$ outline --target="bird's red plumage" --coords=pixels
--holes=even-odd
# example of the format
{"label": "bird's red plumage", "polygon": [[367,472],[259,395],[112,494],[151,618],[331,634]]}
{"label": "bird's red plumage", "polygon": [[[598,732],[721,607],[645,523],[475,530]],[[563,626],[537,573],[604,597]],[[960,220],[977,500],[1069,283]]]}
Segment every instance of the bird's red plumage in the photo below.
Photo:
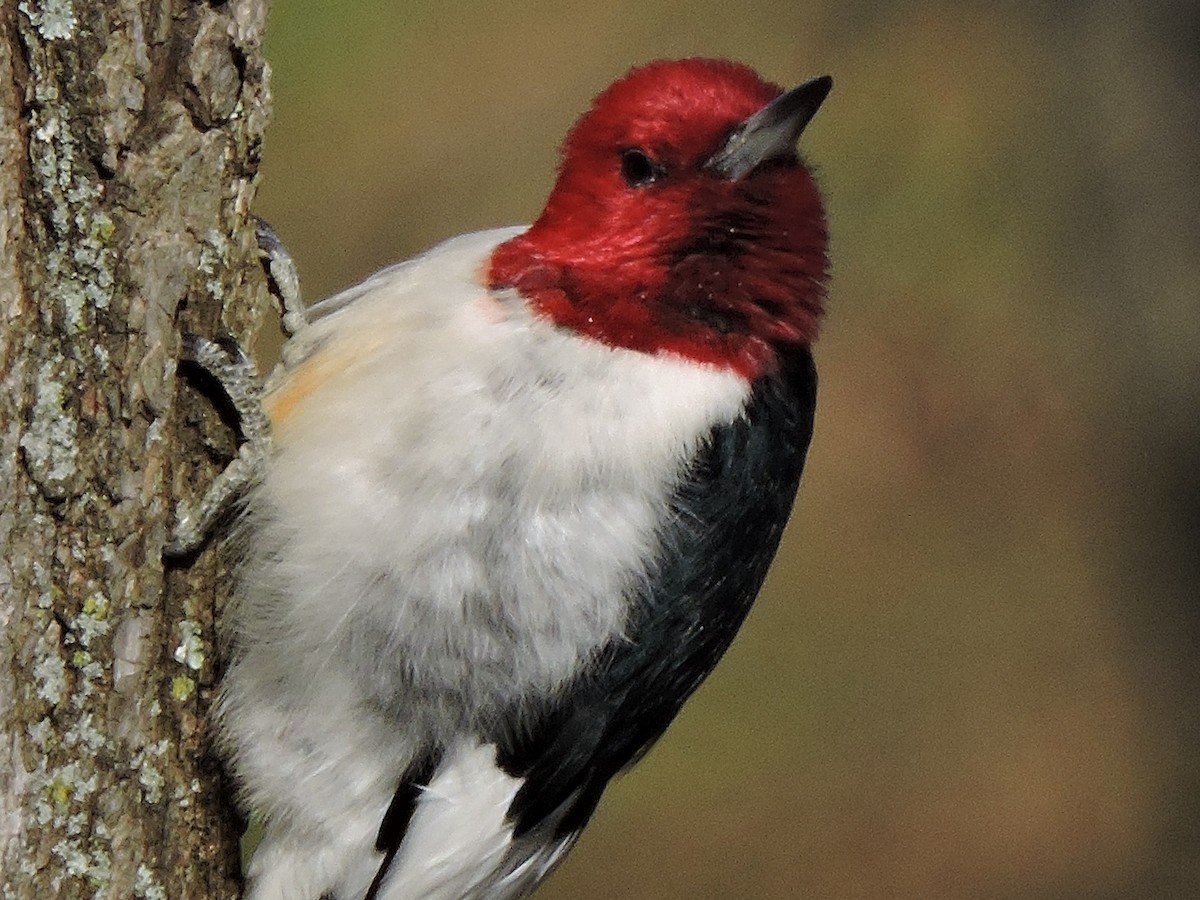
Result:
{"label": "bird's red plumage", "polygon": [[[750,379],[771,368],[781,348],[809,343],[817,336],[827,266],[825,221],[820,197],[808,171],[798,159],[775,160],[732,182],[704,166],[737,125],[779,96],[781,90],[743,65],[721,60],[692,59],[654,63],[635,70],[600,94],[565,138],[558,178],[541,216],[528,231],[497,248],[487,277],[491,288],[515,287],[535,309],[564,327],[617,347],[678,354],[700,362],[732,368]],[[629,186],[621,175],[622,152],[634,148],[644,151],[664,172],[653,184]]]}

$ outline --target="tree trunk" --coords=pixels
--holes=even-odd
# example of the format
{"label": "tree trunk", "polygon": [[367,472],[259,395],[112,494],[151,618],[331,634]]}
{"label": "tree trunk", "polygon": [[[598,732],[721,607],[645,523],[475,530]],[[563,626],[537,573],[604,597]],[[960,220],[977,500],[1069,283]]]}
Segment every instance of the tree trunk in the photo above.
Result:
{"label": "tree trunk", "polygon": [[222,562],[209,551],[187,566],[165,566],[160,555],[180,499],[194,499],[234,450],[235,436],[201,395],[174,372],[181,331],[234,336],[248,346],[270,306],[249,214],[269,99],[261,47],[266,1],[192,2],[185,0],[0,0],[0,723],[0,898],[229,898],[237,894],[237,832],[206,736],[206,718],[220,659],[213,622],[229,583]]}

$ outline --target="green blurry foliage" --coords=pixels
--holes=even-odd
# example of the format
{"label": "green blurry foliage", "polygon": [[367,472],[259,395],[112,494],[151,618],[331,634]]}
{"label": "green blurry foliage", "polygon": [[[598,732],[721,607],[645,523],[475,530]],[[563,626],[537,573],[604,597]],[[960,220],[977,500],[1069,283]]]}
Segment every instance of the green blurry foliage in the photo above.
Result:
{"label": "green blurry foliage", "polygon": [[798,507],[768,587],[734,649],[655,752],[611,791],[577,851],[539,896],[549,898],[1099,898],[1200,896],[1197,693],[1200,327],[1194,38],[1200,14],[1187,5],[912,3],[483,3],[275,0],[268,38],[275,100],[257,211],[273,223],[296,258],[310,300],[458,232],[531,219],[552,183],[557,141],[593,94],[633,64],[661,56],[722,55],[744,60],[784,85],[829,72],[836,87],[802,142],[828,198],[834,262],[825,332],[817,348],[822,384],[816,436]]}

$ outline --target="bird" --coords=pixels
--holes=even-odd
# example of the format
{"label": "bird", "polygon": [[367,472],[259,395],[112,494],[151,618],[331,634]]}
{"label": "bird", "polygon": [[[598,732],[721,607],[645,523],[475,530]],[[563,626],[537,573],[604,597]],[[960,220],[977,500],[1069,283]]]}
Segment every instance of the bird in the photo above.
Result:
{"label": "bird", "polygon": [[263,820],[263,837],[248,866],[245,896],[253,900],[505,900],[529,896],[574,846],[611,779],[645,755],[728,648],[756,598],[792,510],[812,432],[817,386],[812,350],[823,317],[829,265],[826,215],[818,186],[796,143],[832,87],[827,75],[785,91],[740,62],[690,57],[641,64],[603,90],[565,136],[554,188],[533,224],[460,235],[310,307],[260,397],[271,443],[244,495],[231,539],[239,549],[234,598],[224,616],[232,647],[216,705],[217,740],[245,806]]}

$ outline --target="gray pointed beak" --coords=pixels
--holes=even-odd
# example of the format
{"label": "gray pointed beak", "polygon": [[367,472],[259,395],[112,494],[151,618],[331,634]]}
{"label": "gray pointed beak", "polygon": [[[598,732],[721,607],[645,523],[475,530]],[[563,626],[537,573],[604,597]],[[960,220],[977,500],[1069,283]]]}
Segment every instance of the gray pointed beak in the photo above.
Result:
{"label": "gray pointed beak", "polygon": [[724,146],[707,161],[706,167],[731,180],[739,180],[767,160],[793,155],[799,137],[830,91],[833,80],[828,76],[822,76],[784,93],[740,124],[729,137]]}

